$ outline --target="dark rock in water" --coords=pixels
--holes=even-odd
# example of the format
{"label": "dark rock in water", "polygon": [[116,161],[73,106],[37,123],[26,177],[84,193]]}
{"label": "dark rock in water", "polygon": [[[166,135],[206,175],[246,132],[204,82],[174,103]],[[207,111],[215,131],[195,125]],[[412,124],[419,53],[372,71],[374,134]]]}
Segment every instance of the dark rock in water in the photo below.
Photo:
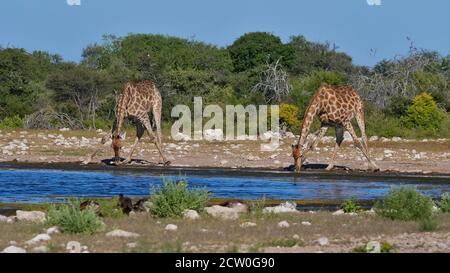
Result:
{"label": "dark rock in water", "polygon": [[101,208],[99,203],[95,201],[89,200],[85,201],[80,204],[80,210],[83,211],[87,209],[89,209],[93,211],[97,216],[102,216],[101,212]]}
{"label": "dark rock in water", "polygon": [[137,211],[141,212],[146,211],[145,204],[149,199],[147,198],[143,198],[139,200],[133,205],[133,210],[136,211]]}
{"label": "dark rock in water", "polygon": [[119,195],[119,200],[117,206],[122,209],[122,212],[127,215],[133,210],[133,206],[132,201],[129,197],[126,197],[122,194]]}

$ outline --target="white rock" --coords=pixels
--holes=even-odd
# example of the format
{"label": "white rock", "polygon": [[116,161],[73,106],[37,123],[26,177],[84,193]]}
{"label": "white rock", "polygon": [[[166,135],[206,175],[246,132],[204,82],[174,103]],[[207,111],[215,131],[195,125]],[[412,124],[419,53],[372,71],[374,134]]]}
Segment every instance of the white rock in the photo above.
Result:
{"label": "white rock", "polygon": [[62,128],[58,130],[61,131],[63,132],[66,131],[70,131],[70,128]]}
{"label": "white rock", "polygon": [[233,209],[239,213],[247,213],[248,211],[248,206],[239,202],[232,202],[232,203],[228,205],[228,207]]}
{"label": "white rock", "polygon": [[292,237],[293,239],[298,240],[300,239],[300,236],[298,234],[294,234]]}
{"label": "white rock", "polygon": [[280,136],[280,134],[281,133],[277,132],[268,131],[260,135],[261,140],[265,140],[264,141],[274,138],[278,138],[279,140]]}
{"label": "white rock", "polygon": [[136,243],[138,242],[134,242],[130,243],[127,243],[127,247],[130,248],[136,248],[138,244]]}
{"label": "white rock", "polygon": [[167,226],[166,224],[165,230],[170,231],[175,231],[179,228],[175,225],[173,224],[168,224]]}
{"label": "white rock", "polygon": [[44,212],[36,211],[25,211],[17,210],[16,212],[16,216],[18,221],[39,222],[44,222],[46,217],[46,215]]}
{"label": "white rock", "polygon": [[174,140],[179,141],[190,141],[191,139],[191,137],[182,133],[178,132],[172,136]]}
{"label": "white rock", "polygon": [[47,246],[41,246],[33,248],[33,252],[42,253],[47,253],[48,251],[48,250]]}
{"label": "white rock", "polygon": [[22,248],[14,246],[10,246],[6,248],[1,252],[4,253],[26,253],[26,250]]}
{"label": "white rock", "polygon": [[260,160],[260,157],[251,155],[250,155],[245,158],[249,161],[255,161]]}
{"label": "white rock", "polygon": [[292,202],[286,202],[277,206],[271,207],[267,207],[263,209],[263,213],[298,213],[298,211],[296,208],[296,203]]}
{"label": "white rock", "polygon": [[227,207],[216,205],[213,206],[205,208],[207,213],[215,218],[220,218],[226,220],[235,220],[239,218],[239,214],[238,213],[235,209]]}
{"label": "white rock", "polygon": [[301,224],[307,226],[311,226],[312,224],[308,221],[302,221]]}
{"label": "white rock", "polygon": [[295,138],[295,135],[291,132],[286,132],[285,134],[285,138]]}
{"label": "white rock", "polygon": [[320,246],[324,246],[329,244],[329,241],[327,237],[322,237],[317,240],[317,241]]}
{"label": "white rock", "polygon": [[220,163],[221,165],[225,165],[229,162],[226,160],[221,160]]}
{"label": "white rock", "polygon": [[204,131],[203,134],[204,139],[208,141],[218,140],[219,141],[223,139],[223,134],[224,136],[222,129],[208,129]]}
{"label": "white rock", "polygon": [[369,141],[373,142],[374,141],[378,141],[379,139],[379,137],[377,136],[373,136],[369,138]]}
{"label": "white rock", "polygon": [[366,251],[369,253],[381,253],[381,246],[379,242],[377,241],[370,241],[366,246]]}
{"label": "white rock", "polygon": [[51,240],[51,237],[47,234],[40,234],[36,236],[30,240],[27,241],[26,244],[30,245],[38,243],[43,241],[47,241]]}
{"label": "white rock", "polygon": [[79,242],[75,241],[72,241],[68,242],[66,246],[66,250],[67,250],[71,253],[81,253],[82,249],[81,248],[81,244]]}
{"label": "white rock", "polygon": [[282,221],[278,223],[278,227],[283,228],[289,228],[290,226],[290,224],[286,221]]}
{"label": "white rock", "polygon": [[128,238],[133,237],[137,237],[141,236],[139,234],[126,231],[118,229],[112,231],[107,233],[106,236],[109,237],[121,237]]}
{"label": "white rock", "polygon": [[200,217],[197,211],[193,210],[185,210],[183,213],[183,217],[184,219],[195,220],[200,218]]}
{"label": "white rock", "polygon": [[349,141],[353,141],[353,139],[351,135],[348,131],[345,131],[344,134],[343,139],[344,137],[344,141],[349,142]]}
{"label": "white rock", "polygon": [[402,138],[398,137],[393,137],[392,140],[393,142],[397,142],[402,141]]}
{"label": "white rock", "polygon": [[240,227],[244,228],[253,227],[257,225],[256,223],[250,222],[245,222],[241,224],[240,223]]}
{"label": "white rock", "polygon": [[6,223],[8,221],[8,217],[1,215],[0,216],[0,223],[3,223],[1,222]]}
{"label": "white rock", "polygon": [[61,233],[60,232],[60,231],[58,227],[56,226],[52,227],[51,227],[46,230],[46,233],[50,235],[53,234]]}
{"label": "white rock", "polygon": [[334,215],[342,215],[346,213],[341,209],[341,210],[336,211],[333,213],[331,214]]}

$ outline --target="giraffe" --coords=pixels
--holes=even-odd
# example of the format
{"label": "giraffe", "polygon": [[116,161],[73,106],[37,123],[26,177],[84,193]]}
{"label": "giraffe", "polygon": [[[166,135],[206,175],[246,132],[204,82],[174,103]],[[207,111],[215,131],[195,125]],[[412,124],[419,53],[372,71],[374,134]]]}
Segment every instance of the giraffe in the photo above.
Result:
{"label": "giraffe", "polygon": [[[127,82],[125,85],[117,103],[116,119],[113,123],[111,131],[106,136],[102,138],[101,143],[105,145],[110,137],[112,140],[112,145],[114,152],[116,165],[129,163],[133,154],[145,131],[146,130],[151,140],[155,145],[163,161],[163,165],[169,165],[170,163],[163,154],[161,142],[161,118],[162,100],[160,92],[152,82],[144,80],[145,81]],[[136,127],[136,137],[130,152],[125,161],[120,162],[120,157],[121,139],[124,137],[120,134],[122,127],[124,118],[126,118],[134,122]],[[151,110],[152,112],[156,127],[156,137],[152,127],[148,114]],[[87,160],[82,163],[88,164],[99,151],[97,150],[89,156]]]}
{"label": "giraffe", "polygon": [[[296,145],[292,144],[292,153],[294,160],[295,171],[300,172],[301,165],[304,161],[308,152],[314,150],[320,140],[326,133],[329,127],[335,127],[336,143],[330,163],[326,169],[331,171],[334,167],[336,154],[343,140],[344,129],[348,131],[352,137],[355,144],[362,152],[367,159],[372,169],[379,170],[376,164],[370,158],[365,129],[363,101],[354,89],[350,86],[337,86],[322,84],[313,96],[309,105],[306,110],[301,128],[300,136]],[[313,142],[306,147],[305,151],[302,151],[312,123],[315,116],[318,116],[321,123],[321,128],[315,134],[317,135]],[[361,141],[357,136],[351,123],[352,118],[356,118],[356,120],[361,132]]]}

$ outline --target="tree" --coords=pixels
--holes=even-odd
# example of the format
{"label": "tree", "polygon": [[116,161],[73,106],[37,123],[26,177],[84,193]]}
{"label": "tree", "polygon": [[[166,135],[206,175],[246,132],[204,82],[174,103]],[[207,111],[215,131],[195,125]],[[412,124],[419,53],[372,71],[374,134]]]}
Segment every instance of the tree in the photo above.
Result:
{"label": "tree", "polygon": [[435,132],[440,128],[440,124],[443,119],[443,114],[438,108],[433,98],[430,94],[424,92],[415,97],[412,104],[408,108],[405,115],[402,120],[408,127],[415,128],[420,128],[425,130],[429,130]]}
{"label": "tree", "polygon": [[304,36],[292,36],[288,45],[291,49],[293,56],[292,64],[289,71],[294,75],[299,75],[308,74],[316,70],[335,71],[335,72],[350,73],[357,68],[352,63],[352,58],[344,53],[336,52],[337,48],[334,44],[330,46],[330,43],[315,43],[307,41]]}
{"label": "tree", "polygon": [[254,86],[253,91],[260,92],[263,94],[267,103],[271,103],[273,102],[280,103],[283,97],[287,96],[290,92],[290,88],[288,79],[288,75],[282,68],[280,64],[280,60],[277,60],[274,64],[267,63],[264,70],[260,73],[260,81]]}
{"label": "tree", "polygon": [[244,35],[239,38],[230,46],[228,48],[233,64],[234,72],[241,72],[255,68],[266,64],[267,63],[273,63],[279,60],[282,65],[288,67],[291,65],[292,59],[292,53],[291,48],[283,44],[280,38],[270,33],[264,32],[252,32]]}
{"label": "tree", "polygon": [[73,114],[77,115],[79,119],[83,121],[90,118],[94,127],[97,110],[101,103],[101,99],[105,99],[107,93],[111,94],[113,90],[110,89],[110,84],[105,76],[100,72],[78,65],[69,63],[62,66],[54,73],[50,75],[47,83],[47,87],[54,91],[54,100],[58,103],[62,103],[59,107],[66,107],[65,111],[71,108],[77,111]]}

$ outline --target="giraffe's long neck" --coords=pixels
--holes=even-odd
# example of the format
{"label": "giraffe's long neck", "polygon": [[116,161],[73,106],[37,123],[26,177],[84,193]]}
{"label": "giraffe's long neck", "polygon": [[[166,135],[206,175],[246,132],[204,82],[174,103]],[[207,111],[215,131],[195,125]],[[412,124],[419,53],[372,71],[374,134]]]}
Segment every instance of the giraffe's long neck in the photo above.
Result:
{"label": "giraffe's long neck", "polygon": [[304,144],[308,135],[309,131],[315,116],[316,115],[318,110],[318,106],[316,98],[316,96],[314,96],[306,110],[305,113],[300,132],[300,136],[297,143],[301,150],[301,148]]}
{"label": "giraffe's long neck", "polygon": [[113,131],[113,135],[117,136],[120,132],[122,127],[124,118],[126,111],[126,105],[128,100],[130,87],[129,84],[126,84],[124,89],[119,99],[117,107],[117,117],[114,130]]}

